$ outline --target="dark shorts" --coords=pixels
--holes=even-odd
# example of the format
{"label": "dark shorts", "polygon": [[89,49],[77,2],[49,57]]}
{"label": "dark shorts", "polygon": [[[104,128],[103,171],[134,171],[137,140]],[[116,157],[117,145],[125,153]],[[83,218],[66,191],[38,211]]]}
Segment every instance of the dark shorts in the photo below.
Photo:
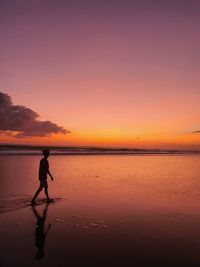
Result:
{"label": "dark shorts", "polygon": [[48,187],[47,180],[40,180],[40,186],[44,187]]}

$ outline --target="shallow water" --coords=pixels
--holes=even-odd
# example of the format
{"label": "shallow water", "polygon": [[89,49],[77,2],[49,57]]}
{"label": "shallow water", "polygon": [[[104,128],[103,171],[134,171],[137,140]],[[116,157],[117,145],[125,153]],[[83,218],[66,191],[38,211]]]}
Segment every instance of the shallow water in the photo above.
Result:
{"label": "shallow water", "polygon": [[[45,244],[45,255],[39,263],[35,256],[37,250],[34,244],[34,228],[37,222],[34,211],[27,205],[38,185],[38,170],[39,156],[0,156],[0,222],[2,242],[0,247],[2,254],[0,261],[1,266],[35,266],[39,264],[46,266],[66,266],[68,262],[73,266],[83,266],[83,263],[92,266],[133,266],[146,266],[150,263],[159,266],[199,266],[200,262],[199,252],[200,248],[200,155],[163,155],[101,156],[53,156],[49,158],[50,168],[55,179],[52,183],[49,178],[49,192],[51,197],[62,198],[62,201],[56,202],[48,206],[45,221],[46,228],[51,225]],[[44,214],[45,204],[36,208],[40,214]],[[45,198],[42,192],[39,198]],[[26,255],[22,256],[23,252],[27,251]]]}
{"label": "shallow water", "polygon": [[[152,212],[160,212],[163,208],[180,209],[183,211],[194,210],[199,205],[200,197],[199,191],[200,185],[200,156],[182,155],[175,156],[159,155],[147,155],[145,156],[52,156],[49,158],[50,168],[55,179],[52,183],[49,178],[49,192],[52,197],[60,197],[76,200],[81,205],[87,205],[94,206],[95,210],[104,208],[111,205],[119,205],[121,209],[129,210],[136,206],[138,210],[152,207]],[[38,184],[38,167],[40,156],[0,156],[0,177],[0,200],[6,200],[14,198],[27,197],[27,200],[33,194]]]}

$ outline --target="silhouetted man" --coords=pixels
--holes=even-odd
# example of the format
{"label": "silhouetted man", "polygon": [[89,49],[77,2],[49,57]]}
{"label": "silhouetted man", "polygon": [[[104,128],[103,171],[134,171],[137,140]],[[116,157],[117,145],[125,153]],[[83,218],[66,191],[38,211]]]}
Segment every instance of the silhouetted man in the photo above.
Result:
{"label": "silhouetted man", "polygon": [[53,177],[50,172],[49,169],[49,164],[47,159],[49,156],[49,150],[43,150],[42,152],[44,156],[40,161],[39,170],[39,177],[40,183],[39,187],[34,196],[31,202],[33,206],[35,203],[36,205],[35,200],[39,194],[42,190],[44,187],[45,194],[47,198],[47,202],[51,202],[53,200],[49,198],[48,191],[47,174],[50,176],[52,181],[53,181]]}

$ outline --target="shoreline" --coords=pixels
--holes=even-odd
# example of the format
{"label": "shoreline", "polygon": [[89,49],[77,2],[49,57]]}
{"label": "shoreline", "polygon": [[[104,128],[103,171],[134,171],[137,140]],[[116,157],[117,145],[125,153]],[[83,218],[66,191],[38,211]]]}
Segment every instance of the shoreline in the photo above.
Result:
{"label": "shoreline", "polygon": [[[146,152],[136,153],[132,152],[128,153],[120,152],[109,153],[111,152],[105,153],[107,152],[91,153],[93,152],[79,153],[81,152],[67,153],[51,152],[51,156],[107,156],[149,156],[157,155],[160,156],[165,156],[169,155],[171,156],[175,155],[176,156],[180,155],[181,156],[185,155],[192,156],[199,156],[200,154],[200,152]],[[4,152],[0,151],[0,156],[39,156],[41,155],[41,151],[35,152],[18,152],[8,151]]]}

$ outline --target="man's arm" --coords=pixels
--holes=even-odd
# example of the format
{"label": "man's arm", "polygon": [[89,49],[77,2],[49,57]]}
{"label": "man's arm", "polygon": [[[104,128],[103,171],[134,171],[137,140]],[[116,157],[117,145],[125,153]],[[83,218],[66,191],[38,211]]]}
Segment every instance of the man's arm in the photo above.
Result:
{"label": "man's arm", "polygon": [[49,176],[50,176],[52,181],[54,180],[54,179],[52,175],[49,170],[47,172]]}

